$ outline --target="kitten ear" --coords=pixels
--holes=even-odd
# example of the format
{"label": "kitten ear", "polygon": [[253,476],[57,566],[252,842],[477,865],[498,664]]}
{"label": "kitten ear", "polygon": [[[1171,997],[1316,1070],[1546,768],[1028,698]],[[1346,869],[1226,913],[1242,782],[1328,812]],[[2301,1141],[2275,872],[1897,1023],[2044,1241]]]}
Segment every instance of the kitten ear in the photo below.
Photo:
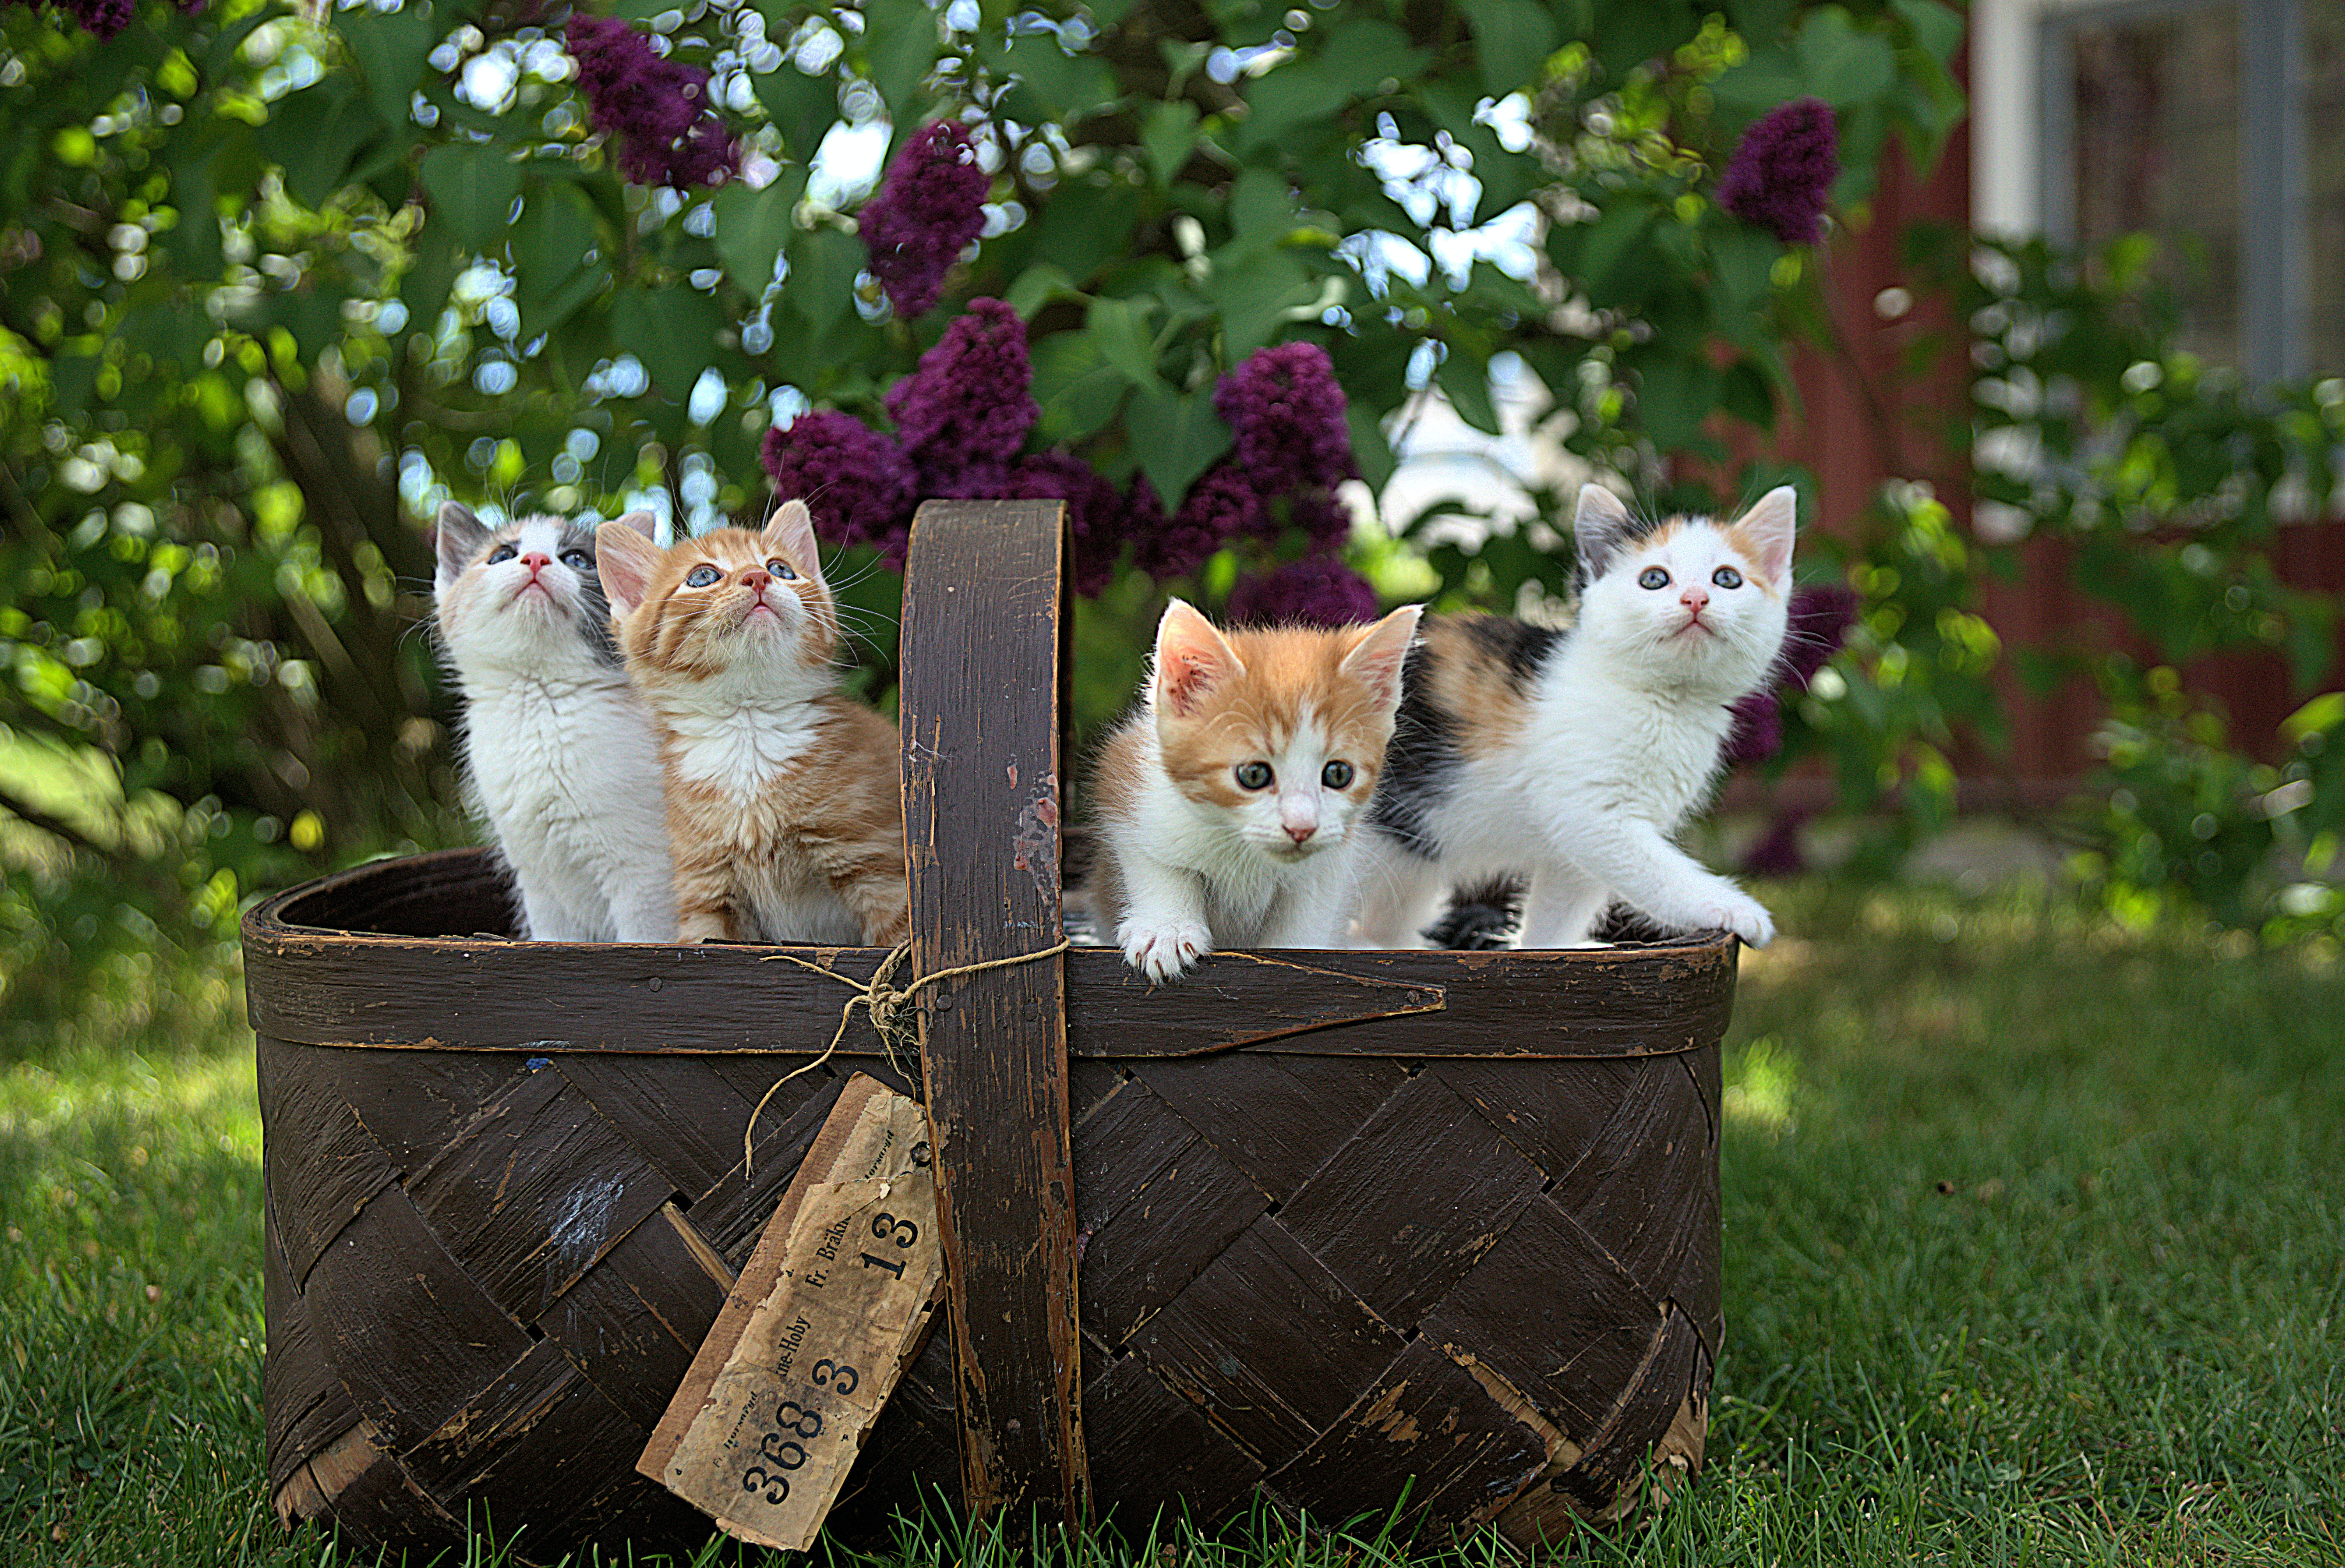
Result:
{"label": "kitten ear", "polygon": [[807,571],[807,576],[820,576],[818,545],[809,510],[802,500],[791,499],[778,505],[766,522],[760,539],[767,548],[776,548]]}
{"label": "kitten ear", "polygon": [[435,588],[443,590],[457,578],[492,533],[469,508],[452,500],[442,504],[436,517],[434,548],[436,560]]}
{"label": "kitten ear", "polygon": [[1170,601],[1161,619],[1155,645],[1155,666],[1152,686],[1158,710],[1176,718],[1187,717],[1211,690],[1228,679],[1244,673],[1245,666],[1225,638],[1198,610],[1176,596]]}
{"label": "kitten ear", "polygon": [[1770,491],[1726,530],[1728,536],[1742,550],[1770,583],[1782,584],[1787,580],[1792,556],[1796,527],[1797,494],[1792,486],[1783,485]]}
{"label": "kitten ear", "polygon": [[636,510],[624,514],[614,521],[632,529],[647,541],[656,543],[657,524],[655,514],[646,510]]}
{"label": "kitten ear", "polygon": [[1579,492],[1573,527],[1576,551],[1589,580],[1601,576],[1609,560],[1633,526],[1631,516],[1621,499],[1600,485],[1587,483]]}
{"label": "kitten ear", "polygon": [[1400,700],[1402,673],[1424,607],[1420,604],[1394,610],[1363,632],[1339,665],[1339,672],[1369,687],[1381,705],[1390,709]]}
{"label": "kitten ear", "polygon": [[595,547],[597,572],[614,619],[625,619],[640,606],[665,553],[638,530],[631,518],[604,523],[596,530]]}

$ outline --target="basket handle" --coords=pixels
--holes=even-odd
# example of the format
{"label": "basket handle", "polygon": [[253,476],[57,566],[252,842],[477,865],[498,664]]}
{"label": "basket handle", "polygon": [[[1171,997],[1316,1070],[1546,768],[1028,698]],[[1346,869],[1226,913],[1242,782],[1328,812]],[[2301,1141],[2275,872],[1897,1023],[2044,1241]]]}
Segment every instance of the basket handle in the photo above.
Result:
{"label": "basket handle", "polygon": [[[975,1516],[1007,1507],[1021,1522],[1029,1510],[1071,1522],[1082,1517],[1088,1484],[1082,1441],[1063,964],[1055,955],[936,981],[919,1009],[924,1093],[939,1181],[939,1227],[949,1272],[964,1503]],[[1060,794],[1061,633],[1065,525],[1059,502],[931,501],[920,507],[910,536],[905,582],[899,700],[912,958],[918,974],[1046,952],[1061,940]]]}

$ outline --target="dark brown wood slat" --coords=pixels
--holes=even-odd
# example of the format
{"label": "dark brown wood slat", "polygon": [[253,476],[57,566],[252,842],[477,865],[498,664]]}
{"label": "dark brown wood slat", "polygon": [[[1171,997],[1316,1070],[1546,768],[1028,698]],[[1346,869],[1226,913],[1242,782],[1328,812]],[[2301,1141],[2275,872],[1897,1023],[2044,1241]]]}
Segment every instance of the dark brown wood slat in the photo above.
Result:
{"label": "dark brown wood slat", "polygon": [[1577,1165],[1609,1120],[1619,1099],[1645,1070],[1647,1057],[1589,1059],[1572,1072],[1528,1072],[1514,1059],[1427,1057],[1425,1070],[1467,1098],[1550,1179],[1560,1176]]}
{"label": "dark brown wood slat", "polygon": [[[811,1073],[777,1094],[756,1123],[756,1160],[746,1165],[738,1159],[708,1192],[691,1204],[686,1213],[695,1228],[737,1271],[744,1264],[843,1089],[842,1080]],[[793,1107],[783,1111],[791,1089],[802,1082],[815,1087]]]}
{"label": "dark brown wood slat", "polygon": [[448,1512],[419,1487],[402,1465],[388,1452],[374,1451],[364,1467],[330,1495],[331,1519],[351,1537],[381,1544],[393,1555],[408,1550],[426,1554],[443,1548],[452,1533],[462,1539],[461,1517]]}
{"label": "dark brown wood slat", "polygon": [[577,1533],[581,1505],[607,1488],[611,1475],[631,1465],[645,1437],[644,1430],[576,1371],[551,1341],[542,1341],[502,1379],[473,1398],[442,1432],[401,1457],[417,1477],[454,1512],[464,1497],[501,1497],[508,1501],[492,1521],[501,1535],[523,1528],[524,1548],[535,1554],[537,1537],[556,1543]]}
{"label": "dark brown wood slat", "polygon": [[279,1071],[287,1045],[263,1038],[256,1046],[258,1094],[262,1112],[269,1201],[294,1286],[301,1285],[316,1259],[375,1194],[395,1180],[393,1166],[332,1085],[300,1074]]}
{"label": "dark brown wood slat", "polygon": [[[757,1096],[738,1093],[719,1075],[703,1071],[691,1059],[670,1056],[564,1054],[552,1058],[555,1067],[638,1154],[661,1172],[675,1190],[695,1201],[742,1162],[742,1139]],[[799,1081],[806,1093],[793,1096],[787,1087],[765,1111],[778,1123],[822,1082],[817,1074]],[[796,1064],[776,1061],[767,1070],[766,1087]]]}
{"label": "dark brown wood slat", "polygon": [[710,1268],[710,1260],[690,1244],[682,1227],[687,1223],[667,1204],[628,1234],[588,1273],[550,1306],[534,1323],[602,1392],[646,1431],[657,1426],[673,1390],[682,1383],[695,1353],[724,1304],[732,1278]]}
{"label": "dark brown wood slat", "polygon": [[531,1348],[528,1335],[478,1288],[424,1223],[403,1191],[394,1186],[377,1195],[314,1265],[302,1297],[314,1326],[327,1344],[352,1400],[394,1449],[428,1439],[479,1389],[488,1385]]}
{"label": "dark brown wood slat", "polygon": [[263,1285],[267,1335],[263,1372],[263,1399],[269,1487],[272,1494],[306,1459],[357,1423],[360,1418],[310,1324],[299,1295],[292,1284],[279,1237],[264,1207]]}
{"label": "dark brown wood slat", "polygon": [[461,1127],[525,1070],[526,1053],[418,1049],[410,1051],[350,1053],[339,1062],[332,1084],[395,1166],[403,1171],[421,1165],[446,1141],[452,1128]]}
{"label": "dark brown wood slat", "polygon": [[1434,1347],[1415,1341],[1343,1418],[1295,1459],[1264,1479],[1264,1490],[1294,1508],[1306,1509],[1323,1524],[1335,1524],[1362,1513],[1386,1513],[1407,1493],[1412,1510],[1428,1510],[1436,1518],[1472,1524],[1486,1521],[1536,1478],[1548,1461],[1545,1441],[1533,1429],[1503,1410],[1474,1378]]}
{"label": "dark brown wood slat", "polygon": [[1428,1074],[1410,1081],[1381,1106],[1281,1211],[1281,1223],[1387,1321],[1412,1325],[1497,1242],[1542,1186],[1541,1174],[1464,1099]]}
{"label": "dark brown wood slat", "polygon": [[1688,1074],[1674,1062],[1646,1063],[1582,1158],[1556,1180],[1551,1195],[1656,1302],[1670,1295],[1687,1250],[1695,1244],[1697,1210],[1672,1190],[1667,1176],[1708,1146],[1711,1125]]}
{"label": "dark brown wood slat", "polygon": [[1111,1346],[1120,1346],[1139,1325],[1172,1298],[1269,1207],[1264,1192],[1136,1079],[1076,1135],[1077,1190],[1084,1207],[1081,1257],[1082,1321],[1085,1329]]}
{"label": "dark brown wood slat", "polygon": [[1404,1336],[1371,1312],[1271,1216],[1254,1225],[1132,1338],[1158,1377],[1197,1404],[1269,1469],[1285,1464],[1309,1446],[1400,1354]]}
{"label": "dark brown wood slat", "polygon": [[1652,1444],[1660,1437],[1692,1385],[1700,1339],[1683,1314],[1672,1311],[1658,1327],[1648,1354],[1641,1359],[1619,1404],[1589,1441],[1581,1458],[1554,1480],[1556,1489],[1571,1496],[1583,1508],[1596,1512],[1607,1507],[1640,1474]]}
{"label": "dark brown wood slat", "polygon": [[1152,1061],[1137,1065],[1137,1075],[1275,1200],[1287,1200],[1391,1094],[1408,1081],[1398,1062],[1315,1058],[1248,1052],[1179,1060]]}
{"label": "dark brown wood slat", "polygon": [[[1084,1041],[1122,1039],[1117,1055],[1194,1055],[1281,1040],[1335,1026],[1443,1011],[1446,1000],[1440,984],[1406,975],[1384,977],[1345,972],[1345,953],[1233,952],[1214,954],[1177,982],[1153,986],[1111,948],[1086,948],[1069,953],[1070,1030]],[[1180,1031],[1167,1032],[1177,1013]]]}
{"label": "dark brown wood slat", "polygon": [[1161,1519],[1167,1527],[1186,1512],[1203,1524],[1240,1511],[1264,1471],[1259,1462],[1206,1420],[1193,1404],[1164,1387],[1139,1355],[1114,1359],[1094,1353],[1087,1356],[1084,1389],[1086,1444],[1094,1491],[1106,1525],[1130,1540],[1142,1539]]}
{"label": "dark brown wood slat", "polygon": [[1421,1334],[1454,1358],[1471,1356],[1527,1396],[1574,1441],[1585,1444],[1612,1409],[1617,1391],[1628,1387],[1659,1325],[1661,1310],[1561,1207],[1544,1195],[1531,1201],[1506,1236],[1420,1323]]}
{"label": "dark brown wood slat", "polygon": [[[1048,958],[932,984],[919,1011],[925,1096],[937,1162],[939,1221],[950,1273],[964,1502],[980,1518],[998,1509],[1074,1522],[1084,1512],[1086,1490],[1081,1418],[1065,1002],[1061,962]],[[927,655],[904,671],[899,691],[913,970],[918,974],[1045,951],[1061,938],[1058,620],[1065,524],[1060,503],[929,503],[917,515],[907,564],[902,636]]]}
{"label": "dark brown wood slat", "polygon": [[474,1119],[404,1186],[418,1212],[452,1254],[462,1259],[472,1280],[508,1313],[524,1322],[536,1317],[608,1248],[670,1198],[674,1185],[621,1136],[564,1076],[549,1065],[527,1074]]}

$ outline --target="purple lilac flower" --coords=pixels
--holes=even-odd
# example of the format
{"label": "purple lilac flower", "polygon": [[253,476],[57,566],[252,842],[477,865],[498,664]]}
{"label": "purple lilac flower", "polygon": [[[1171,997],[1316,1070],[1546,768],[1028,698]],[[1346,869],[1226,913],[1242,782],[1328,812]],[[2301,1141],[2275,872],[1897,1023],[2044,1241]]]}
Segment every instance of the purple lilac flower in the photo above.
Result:
{"label": "purple lilac flower", "polygon": [[1304,492],[1291,498],[1287,506],[1288,524],[1301,529],[1315,548],[1337,551],[1351,536],[1354,520],[1350,509],[1328,490]]}
{"label": "purple lilac flower", "polygon": [[135,0],[62,0],[63,8],[70,13],[83,30],[102,40],[112,38],[127,25],[135,12]]}
{"label": "purple lilac flower", "polygon": [[1213,396],[1215,409],[1234,432],[1235,460],[1264,497],[1330,488],[1355,473],[1343,395],[1325,351],[1313,343],[1296,341],[1259,350],[1218,382]]}
{"label": "purple lilac flower", "polygon": [[1750,126],[1740,139],[1717,191],[1720,204],[1737,218],[1770,231],[1785,243],[1813,243],[1821,238],[1821,219],[1839,168],[1836,124],[1832,110],[1821,100],[1809,96],[1777,107]]}
{"label": "purple lilac flower", "polygon": [[1189,574],[1233,539],[1257,528],[1264,509],[1252,482],[1227,460],[1215,464],[1192,484],[1177,513],[1152,528],[1133,527],[1134,564],[1160,582]]}
{"label": "purple lilac flower", "polygon": [[1855,590],[1843,584],[1827,584],[1801,588],[1793,592],[1789,607],[1789,622],[1782,660],[1784,675],[1778,684],[1781,688],[1805,691],[1824,664],[1840,649],[1856,619],[1859,602]]}
{"label": "purple lilac flower", "polygon": [[891,564],[901,565],[916,493],[912,466],[891,438],[870,430],[850,415],[834,411],[815,411],[801,415],[789,427],[768,430],[761,447],[761,461],[773,480],[775,500],[805,500],[822,535],[835,543],[875,545]]}
{"label": "purple lilac flower", "polygon": [[1796,874],[1806,870],[1806,861],[1799,841],[1799,830],[1812,814],[1803,810],[1786,809],[1776,811],[1765,834],[1742,856],[1741,871],[1758,876],[1780,877]]}
{"label": "purple lilac flower", "polygon": [[1323,626],[1340,626],[1370,620],[1378,613],[1378,602],[1372,585],[1334,555],[1315,553],[1280,566],[1269,574],[1241,579],[1228,596],[1225,619],[1231,625],[1296,624]]}
{"label": "purple lilac flower", "polygon": [[663,56],[624,20],[574,14],[567,27],[565,45],[576,64],[581,88],[588,100],[592,127],[620,145],[619,162],[624,175],[634,183],[677,188],[719,183],[737,168],[737,150],[728,127],[706,106],[706,74]]}
{"label": "purple lilac flower", "polygon": [[1037,417],[1023,323],[1013,308],[1000,300],[978,299],[949,326],[940,341],[923,354],[915,371],[888,389],[884,400],[904,449],[919,469],[922,487],[929,494],[976,494],[963,485],[969,470],[989,466],[1004,471],[1013,463]]}
{"label": "purple lilac flower", "polygon": [[1781,751],[1783,731],[1780,703],[1775,688],[1766,687],[1745,694],[1728,706],[1734,720],[1722,754],[1730,766],[1751,765],[1766,761]]}
{"label": "purple lilac flower", "polygon": [[980,234],[984,225],[982,208],[991,179],[980,165],[967,128],[955,121],[938,121],[915,131],[890,163],[880,189],[863,208],[858,221],[871,266],[898,316],[909,319],[927,313],[940,297],[945,275],[965,247]]}

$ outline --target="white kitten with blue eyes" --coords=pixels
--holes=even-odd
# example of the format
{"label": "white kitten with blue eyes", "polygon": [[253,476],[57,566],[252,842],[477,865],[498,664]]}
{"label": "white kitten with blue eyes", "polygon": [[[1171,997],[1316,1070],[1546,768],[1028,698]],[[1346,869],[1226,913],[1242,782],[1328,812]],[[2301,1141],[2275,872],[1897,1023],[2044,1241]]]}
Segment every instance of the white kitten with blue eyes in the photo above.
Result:
{"label": "white kitten with blue eyes", "polygon": [[1778,487],[1730,524],[1699,516],[1639,520],[1608,490],[1584,487],[1574,530],[1582,585],[1575,622],[1563,631],[1492,616],[1427,616],[1404,676],[1404,694],[1377,801],[1357,925],[1365,946],[1414,946],[1453,886],[1528,875],[1520,947],[1580,945],[1615,896],[1668,928],[1729,930],[1756,947],[1772,939],[1775,922],[1757,900],[1686,855],[1673,839],[1717,780],[1736,699],[1767,683],[1786,636],[1796,493]]}
{"label": "white kitten with blue eyes", "polygon": [[[469,793],[515,879],[524,937],[552,942],[674,942],[676,920],[657,738],[648,710],[629,682],[614,641],[605,596],[597,573],[594,526],[551,516],[523,516],[492,531],[462,504],[449,503],[438,514],[435,599],[441,652],[464,698],[462,727]],[[646,512],[622,520],[649,538],[655,523]]]}

